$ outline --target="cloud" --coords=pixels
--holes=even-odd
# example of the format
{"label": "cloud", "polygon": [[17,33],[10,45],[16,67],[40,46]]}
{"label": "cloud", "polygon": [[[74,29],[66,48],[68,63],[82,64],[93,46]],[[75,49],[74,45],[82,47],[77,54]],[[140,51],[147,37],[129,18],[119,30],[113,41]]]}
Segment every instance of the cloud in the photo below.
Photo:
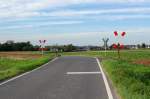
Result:
{"label": "cloud", "polygon": [[[78,44],[82,43],[81,42],[93,44],[93,43],[98,44],[101,37],[106,36],[104,35],[108,36],[113,30],[109,30],[114,26],[109,26],[107,22],[103,22],[107,20],[120,20],[133,19],[137,21],[138,21],[142,29],[140,31],[137,27],[133,29],[122,29],[128,32],[130,34],[138,36],[142,39],[142,35],[144,35],[140,33],[145,33],[144,37],[147,37],[149,41],[149,34],[150,30],[148,29],[142,28],[142,27],[147,26],[147,28],[149,24],[147,23],[145,19],[150,19],[150,7],[147,6],[150,2],[149,0],[0,0],[0,18],[1,22],[0,23],[1,27],[0,28],[1,32],[0,34],[2,35],[0,40],[6,40],[10,39],[19,40],[25,39],[23,40],[28,40],[30,39],[31,41],[40,39],[42,37],[60,43],[65,43],[72,42]],[[82,25],[81,26],[79,30],[74,30],[78,27],[72,27],[68,29],[69,25],[68,27],[63,27],[62,31],[61,32],[70,31],[68,34],[62,33],[59,34],[55,32],[60,32],[60,31],[62,25],[67,25],[80,24],[82,23],[86,23]],[[59,25],[58,29],[54,29],[50,28],[43,30],[40,27],[47,27],[52,25],[54,26]],[[36,35],[37,31],[49,33],[47,32],[51,32],[52,33],[46,34]],[[84,33],[70,33],[72,30],[72,32],[79,31],[83,31],[84,29]],[[29,29],[28,33],[24,33],[26,31],[23,31],[24,29],[28,30],[28,28],[32,28],[30,29]],[[129,27],[128,26],[125,26],[121,25],[117,28],[125,27]],[[103,30],[105,26],[106,29],[107,27],[106,31],[97,31],[99,30]],[[142,20],[141,24],[137,19],[142,19]],[[39,28],[39,30],[35,31],[35,27]],[[94,30],[98,32],[89,32],[87,31],[91,31]],[[95,7],[95,4],[99,4],[100,5]],[[130,27],[132,23],[132,20],[129,24]],[[104,7],[103,5],[105,2],[106,6]],[[110,21],[109,23],[110,24],[114,24]],[[16,31],[16,34],[11,33]],[[82,8],[81,5],[85,5],[86,7],[82,6]],[[126,21],[120,21],[123,23]],[[17,33],[22,31],[23,33]],[[4,33],[8,33],[10,35],[8,35]],[[134,38],[138,41],[139,39]],[[73,4],[73,8],[71,7]],[[90,26],[93,28],[89,28]],[[20,29],[21,31],[17,31]],[[134,6],[139,5],[136,7]],[[64,20],[65,18],[65,21],[61,21]],[[89,29],[87,29],[88,26]],[[121,28],[120,31],[122,31]],[[120,5],[125,5],[123,6]]]}
{"label": "cloud", "polygon": [[[49,8],[53,9],[53,8],[66,6],[74,4],[78,4],[95,3],[129,3],[127,2],[136,3],[146,3],[150,1],[144,0],[1,0],[0,3],[0,16],[1,18],[18,17],[28,17],[37,16],[41,14],[39,11],[42,10]],[[83,11],[85,12],[81,11],[83,12],[78,12],[79,13],[91,13],[90,11],[88,12]],[[96,12],[99,13],[99,11]],[[76,13],[77,15],[77,11]]]}
{"label": "cloud", "polygon": [[20,25],[16,25],[10,26],[0,27],[0,29],[12,29],[25,28],[29,28],[40,27],[44,27],[52,25],[66,25],[79,24],[83,23],[83,21],[51,21],[49,22],[43,22],[38,24],[34,24]]}
{"label": "cloud", "polygon": [[102,15],[106,16],[104,15],[116,16],[116,19],[125,19],[134,17],[135,18],[137,14],[137,18],[143,18],[141,17],[146,18],[144,17],[149,18],[150,11],[150,7],[130,7],[128,8],[121,8],[105,9],[101,9],[85,10],[81,10],[83,9],[77,10],[69,10],[71,9],[66,10],[62,10],[46,11],[47,12],[43,11],[25,11],[21,12],[17,10],[11,12],[1,11],[0,9],[0,12],[4,12],[2,13],[0,13],[0,16],[1,18],[6,17],[14,17],[18,18],[17,17],[21,18],[32,17],[82,17],[82,16],[86,17],[89,16],[87,17]]}
{"label": "cloud", "polygon": [[76,16],[91,15],[106,14],[126,14],[124,13],[129,14],[149,14],[150,12],[150,8],[148,7],[131,7],[129,8],[125,8],[111,9],[103,9],[89,10],[65,10],[55,11],[48,13],[41,13],[41,15],[46,16]]}
{"label": "cloud", "polygon": [[115,15],[108,16],[104,16],[103,19],[114,20],[124,20],[128,19],[132,20],[135,19],[133,20],[142,19],[150,19],[150,15],[144,15],[140,14],[142,15],[119,15],[113,16]]}
{"label": "cloud", "polygon": [[56,17],[61,18],[65,17],[70,18],[68,17],[77,18],[82,18],[86,19],[84,18],[93,19],[98,19],[113,20],[118,20],[133,19],[145,19],[150,18],[150,8],[148,7],[131,7],[129,8],[125,8],[109,9],[104,9],[88,10],[64,10],[48,12],[41,12],[37,15],[41,16],[45,16]]}
{"label": "cloud", "polygon": [[92,16],[88,17],[90,16],[84,17],[85,18],[92,20],[98,20],[96,21],[101,20],[107,21],[105,20],[110,21],[122,21],[123,22],[127,20],[133,20],[139,22],[136,20],[143,20],[150,19],[150,15],[141,14],[135,15],[137,14],[129,15],[131,14],[127,15],[126,14],[122,14],[118,15],[106,15]]}

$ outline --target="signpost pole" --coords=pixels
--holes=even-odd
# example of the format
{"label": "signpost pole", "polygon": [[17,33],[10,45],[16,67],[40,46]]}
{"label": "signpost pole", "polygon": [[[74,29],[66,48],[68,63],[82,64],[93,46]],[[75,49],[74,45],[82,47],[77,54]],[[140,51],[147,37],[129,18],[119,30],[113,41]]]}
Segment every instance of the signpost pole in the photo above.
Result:
{"label": "signpost pole", "polygon": [[44,50],[45,46],[44,45],[46,42],[46,40],[39,40],[41,46],[40,50],[41,48],[42,55],[44,55]]}
{"label": "signpost pole", "polygon": [[118,57],[120,60],[120,44],[118,42]]}
{"label": "signpost pole", "polygon": [[105,56],[106,57],[107,50],[108,44],[107,44],[109,40],[109,38],[104,38],[102,39],[104,43]]}
{"label": "signpost pole", "polygon": [[[116,48],[118,53],[118,59],[122,58],[121,57],[120,52],[120,50],[125,46],[121,44],[120,41],[120,36],[119,36],[117,31],[114,32],[115,37],[119,38],[118,39],[118,44],[114,44],[114,48]],[[126,34],[126,32],[122,32],[121,35],[121,37],[124,37]]]}

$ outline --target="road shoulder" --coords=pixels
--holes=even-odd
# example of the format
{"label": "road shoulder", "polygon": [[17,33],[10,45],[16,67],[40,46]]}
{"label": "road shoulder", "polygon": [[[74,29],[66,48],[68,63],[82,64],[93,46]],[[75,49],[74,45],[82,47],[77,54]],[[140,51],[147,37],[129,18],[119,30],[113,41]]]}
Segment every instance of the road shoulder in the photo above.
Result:
{"label": "road shoulder", "polygon": [[121,99],[120,95],[117,93],[117,90],[112,81],[109,77],[108,74],[101,63],[101,59],[99,58],[95,58],[98,59],[101,66],[105,75],[109,85],[113,98],[114,99]]}

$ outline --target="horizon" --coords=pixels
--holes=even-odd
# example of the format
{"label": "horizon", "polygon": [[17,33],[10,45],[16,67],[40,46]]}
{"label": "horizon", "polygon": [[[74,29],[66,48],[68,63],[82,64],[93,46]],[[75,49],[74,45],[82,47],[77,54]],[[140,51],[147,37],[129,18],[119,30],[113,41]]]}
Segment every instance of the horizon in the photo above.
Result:
{"label": "horizon", "polygon": [[102,45],[103,43],[102,38],[108,37],[110,39],[109,43],[116,43],[117,41],[113,34],[114,31],[122,32],[126,32],[127,34],[125,38],[120,41],[126,45],[139,44],[143,43],[150,44],[150,27],[149,29],[150,23],[150,1],[144,0],[60,0],[13,0],[11,1],[7,0],[4,1],[0,1],[0,21],[1,19],[0,26],[0,43],[9,40],[13,40],[19,42],[25,41],[29,41],[33,44],[39,44],[39,40],[43,40],[43,39],[47,40],[47,45],[52,45],[59,44],[57,45],[71,44],[80,46],[87,45]]}
{"label": "horizon", "polygon": [[[96,45],[76,45],[71,43],[65,44],[46,44],[46,41],[44,44],[45,47],[52,46],[61,46],[72,45],[78,47],[91,47],[89,46],[94,47],[103,47],[104,45],[104,41],[102,44]],[[41,46],[41,43],[37,44],[35,44],[30,41],[18,41],[8,40],[5,42],[0,42],[0,44],[6,44],[7,42],[20,43],[27,43],[28,42],[34,46]],[[142,46],[144,43],[146,46],[150,46],[150,44],[143,42],[142,43],[134,44],[122,44],[125,46],[132,46],[130,45],[138,46],[138,45]],[[112,43],[108,42],[108,46],[111,46],[116,43]]]}

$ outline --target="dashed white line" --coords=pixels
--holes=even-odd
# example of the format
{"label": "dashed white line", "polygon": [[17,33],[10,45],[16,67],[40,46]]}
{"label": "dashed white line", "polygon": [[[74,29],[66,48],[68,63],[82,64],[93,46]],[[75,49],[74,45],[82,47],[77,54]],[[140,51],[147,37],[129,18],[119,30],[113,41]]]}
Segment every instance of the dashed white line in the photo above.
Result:
{"label": "dashed white line", "polygon": [[102,68],[98,59],[97,57],[96,60],[101,71],[102,75],[105,85],[108,96],[108,99],[113,99],[113,96],[109,85],[106,77]]}
{"label": "dashed white line", "polygon": [[68,75],[76,75],[89,74],[101,74],[101,72],[67,72]]}

